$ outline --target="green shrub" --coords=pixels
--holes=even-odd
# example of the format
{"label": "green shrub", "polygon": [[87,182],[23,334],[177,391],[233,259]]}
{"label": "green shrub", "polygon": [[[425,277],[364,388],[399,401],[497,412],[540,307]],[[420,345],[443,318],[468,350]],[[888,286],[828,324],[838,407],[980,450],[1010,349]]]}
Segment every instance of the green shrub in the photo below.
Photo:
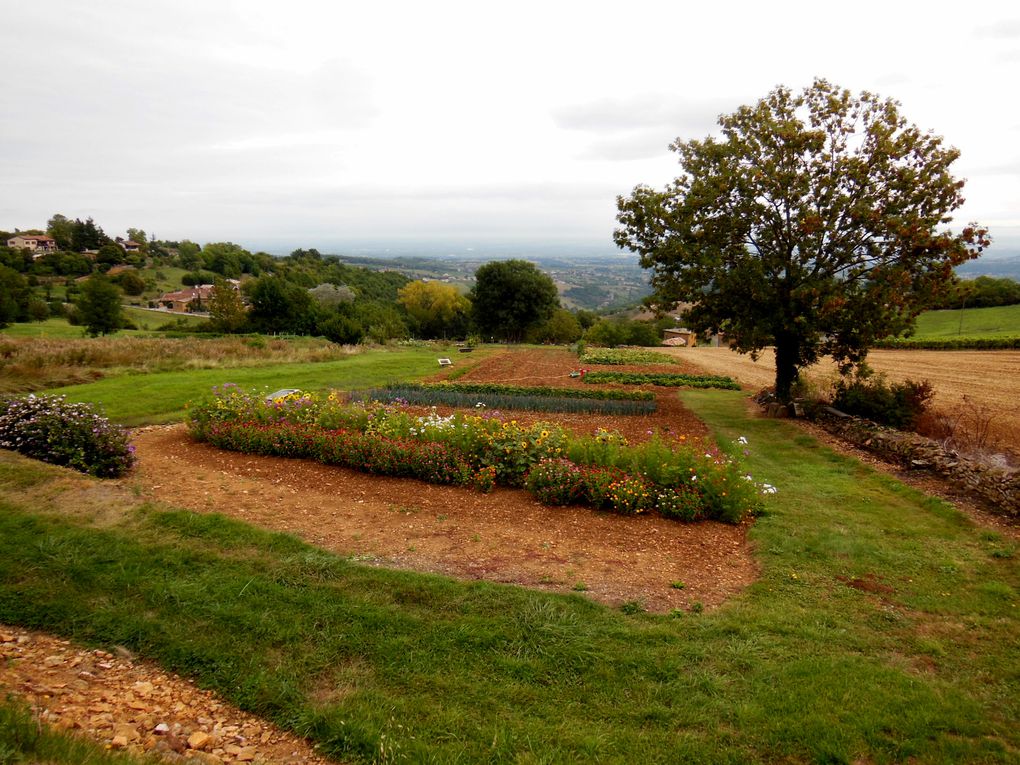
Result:
{"label": "green shrub", "polygon": [[842,380],[836,385],[832,405],[842,411],[899,429],[912,429],[925,411],[934,395],[934,390],[929,381],[916,382],[907,380],[901,383],[889,383],[884,377],[872,377],[867,374],[860,374],[851,380]]}
{"label": "green shrub", "polygon": [[888,338],[874,343],[872,347],[884,349],[917,350],[1011,350],[1020,349],[1020,337],[954,337],[950,338]]}
{"label": "green shrub", "polygon": [[674,364],[678,363],[675,358],[667,354],[654,351],[627,349],[594,348],[587,351],[580,358],[581,362],[587,364],[609,365],[654,364]]}
{"label": "green shrub", "polygon": [[134,462],[134,447],[129,445],[127,431],[111,424],[108,419],[96,413],[89,404],[68,404],[62,396],[30,396],[0,401],[0,448],[12,449],[32,458],[67,467],[98,477],[120,477],[129,471]]}

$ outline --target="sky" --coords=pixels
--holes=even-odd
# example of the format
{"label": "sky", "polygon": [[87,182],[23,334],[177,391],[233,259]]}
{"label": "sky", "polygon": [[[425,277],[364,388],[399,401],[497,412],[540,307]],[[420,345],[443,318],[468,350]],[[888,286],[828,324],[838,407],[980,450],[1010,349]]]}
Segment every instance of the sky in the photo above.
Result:
{"label": "sky", "polygon": [[112,237],[134,226],[163,239],[236,242],[280,249],[405,241],[579,243],[611,251],[617,198],[641,183],[662,187],[678,173],[671,141],[705,137],[715,129],[717,116],[757,100],[781,83],[798,91],[819,76],[853,91],[868,90],[900,101],[905,118],[962,151],[953,173],[968,180],[957,222],[980,221],[1001,245],[1020,244],[1020,15],[1005,2],[751,2],[703,3],[628,1],[355,2],[174,0],[0,0],[0,231],[44,226],[53,213],[96,220]]}

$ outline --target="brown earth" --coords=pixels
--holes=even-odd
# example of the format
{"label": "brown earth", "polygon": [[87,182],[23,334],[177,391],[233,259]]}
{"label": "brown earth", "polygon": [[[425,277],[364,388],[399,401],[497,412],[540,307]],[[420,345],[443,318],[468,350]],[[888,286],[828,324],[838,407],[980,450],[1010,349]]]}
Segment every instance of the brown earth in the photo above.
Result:
{"label": "brown earth", "polygon": [[[936,393],[933,406],[945,414],[962,417],[961,427],[973,429],[988,425],[987,444],[1016,452],[1020,443],[1020,351],[962,351],[886,350],[880,349],[868,352],[868,364],[879,373],[884,373],[892,381],[931,381]],[[683,362],[711,374],[729,375],[750,388],[759,389],[774,384],[774,356],[771,350],[764,351],[758,361],[724,348],[697,347],[660,349]],[[827,389],[838,373],[830,358],[806,370],[806,377],[815,384]]]}

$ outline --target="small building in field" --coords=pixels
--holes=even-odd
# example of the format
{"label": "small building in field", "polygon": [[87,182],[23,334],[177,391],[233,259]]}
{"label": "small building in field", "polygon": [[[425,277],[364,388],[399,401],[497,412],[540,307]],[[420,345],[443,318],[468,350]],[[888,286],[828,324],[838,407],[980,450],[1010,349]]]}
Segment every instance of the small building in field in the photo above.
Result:
{"label": "small building in field", "polygon": [[676,347],[694,347],[697,343],[697,336],[695,332],[686,328],[672,328],[664,330],[663,346]]}
{"label": "small building in field", "polygon": [[7,240],[7,246],[13,248],[30,250],[37,258],[49,252],[55,252],[57,249],[56,241],[52,238],[46,235],[29,235],[19,234],[12,237]]}
{"label": "small building in field", "polygon": [[130,253],[139,252],[141,248],[141,244],[130,240],[127,240],[117,237],[116,242],[125,252]]}

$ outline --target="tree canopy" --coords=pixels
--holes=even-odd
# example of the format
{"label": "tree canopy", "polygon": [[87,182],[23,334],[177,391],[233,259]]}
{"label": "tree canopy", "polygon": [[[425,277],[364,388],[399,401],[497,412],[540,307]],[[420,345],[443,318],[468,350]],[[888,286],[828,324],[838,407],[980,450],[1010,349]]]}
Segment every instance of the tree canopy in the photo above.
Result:
{"label": "tree canopy", "polygon": [[408,283],[398,291],[398,302],[403,306],[414,323],[417,335],[424,338],[453,337],[463,337],[466,333],[471,304],[467,297],[461,294],[454,286],[435,281],[423,281],[419,280]]}
{"label": "tree canopy", "polygon": [[759,102],[720,117],[721,137],[675,142],[669,147],[678,154],[682,174],[662,191],[639,184],[628,198],[618,197],[616,244],[639,253],[642,267],[652,269],[653,301],[660,305],[692,302],[687,319],[696,330],[722,331],[737,350],[755,354],[769,345],[776,346],[776,395],[787,401],[800,369],[829,353],[846,369],[862,361],[874,340],[910,329],[917,315],[951,280],[953,267],[975,256],[989,243],[986,231],[972,223],[955,234],[944,228],[963,202],[963,183],[949,172],[959,152],[901,117],[898,103],[864,91],[856,96],[821,79],[798,94],[779,86]]}
{"label": "tree canopy", "polygon": [[91,337],[113,333],[123,325],[123,312],[121,304],[121,290],[104,275],[96,273],[83,283],[77,304],[80,320]]}
{"label": "tree canopy", "polygon": [[476,283],[471,295],[474,322],[483,335],[511,341],[520,341],[531,326],[546,321],[559,306],[558,291],[552,279],[533,264],[522,260],[492,261],[476,270]]}

